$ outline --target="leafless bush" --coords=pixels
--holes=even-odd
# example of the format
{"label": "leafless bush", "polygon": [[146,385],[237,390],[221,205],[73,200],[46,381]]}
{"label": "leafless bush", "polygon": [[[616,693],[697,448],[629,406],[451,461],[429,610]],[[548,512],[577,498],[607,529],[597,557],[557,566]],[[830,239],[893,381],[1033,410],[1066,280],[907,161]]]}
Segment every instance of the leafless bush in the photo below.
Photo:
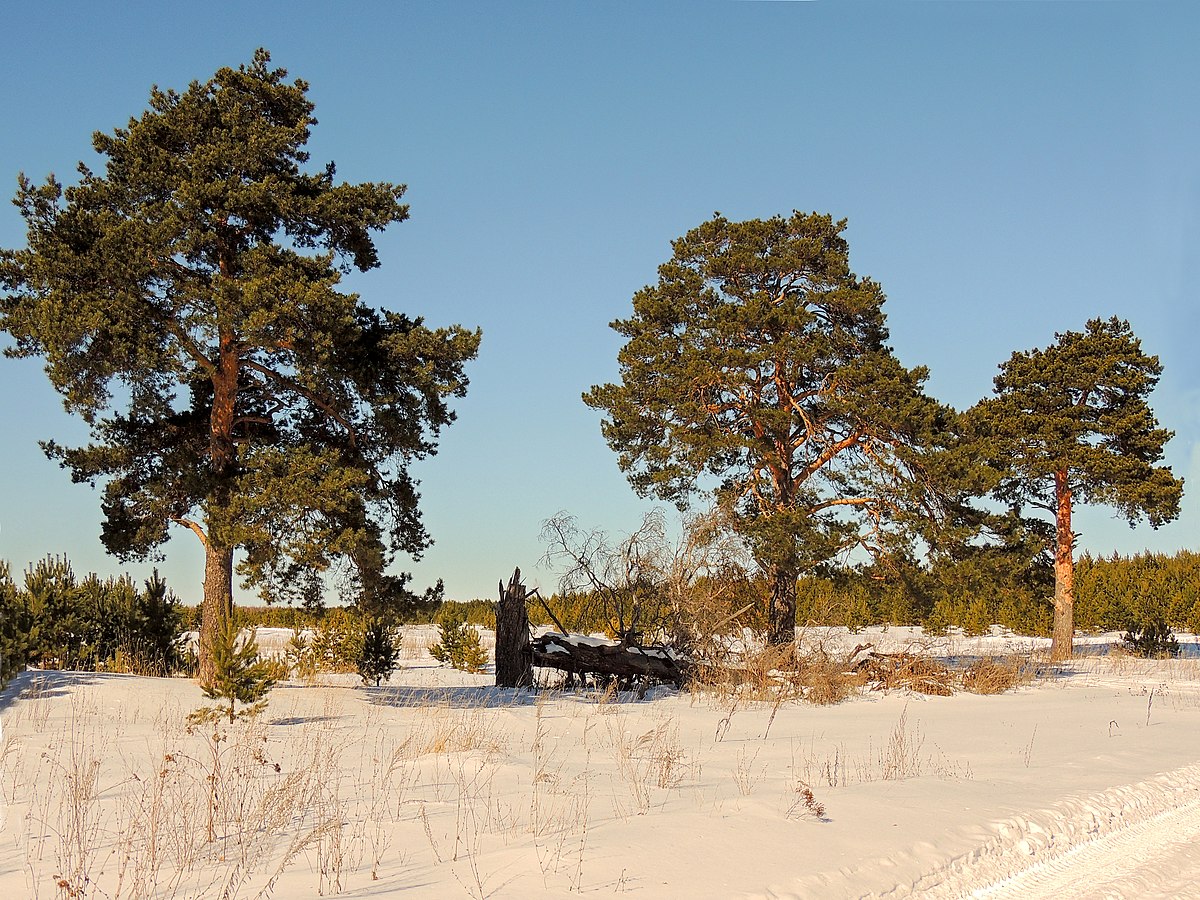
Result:
{"label": "leafless bush", "polygon": [[787,813],[788,818],[810,818],[817,821],[825,821],[826,807],[817,800],[809,786],[803,784],[796,788],[796,796]]}
{"label": "leafless bush", "polygon": [[669,539],[663,510],[655,509],[646,514],[640,526],[616,543],[604,531],[583,531],[572,517],[562,513],[544,523],[542,537],[547,547],[543,563],[561,571],[560,591],[576,599],[567,628],[580,629],[580,623],[602,623],[611,635],[632,642],[651,641],[670,644],[693,660],[705,664],[719,664],[734,646],[730,636],[740,632],[747,615],[757,604],[748,573],[751,566],[746,548],[716,512],[685,519],[680,540]]}
{"label": "leafless bush", "polygon": [[909,653],[883,654],[873,653],[856,665],[857,670],[875,690],[906,689],[929,695],[948,696],[952,694],[956,681],[955,674],[945,665],[934,659]]}
{"label": "leafless bush", "polygon": [[697,667],[693,677],[693,687],[723,697],[736,697],[750,701],[779,703],[794,700],[803,700],[818,705],[836,704],[857,693],[867,679],[846,658],[833,655],[821,648],[799,653],[794,646],[764,648],[727,659],[724,664]]}
{"label": "leafless bush", "polygon": [[1016,660],[991,658],[977,660],[962,673],[962,686],[967,691],[978,694],[998,694],[1007,691],[1022,681],[1032,677]]}

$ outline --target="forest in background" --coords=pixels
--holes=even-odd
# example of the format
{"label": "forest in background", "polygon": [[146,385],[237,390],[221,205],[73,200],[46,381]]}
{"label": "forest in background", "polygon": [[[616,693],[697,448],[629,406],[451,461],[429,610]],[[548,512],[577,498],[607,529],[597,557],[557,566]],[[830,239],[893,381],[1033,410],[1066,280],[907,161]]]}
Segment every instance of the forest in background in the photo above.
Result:
{"label": "forest in background", "polygon": [[[49,557],[28,567],[19,580],[0,562],[0,681],[27,666],[167,674],[192,671],[194,663],[177,640],[181,633],[198,629],[199,608],[182,604],[157,574],[139,588],[130,577],[102,579],[93,574],[77,577],[64,557]],[[895,562],[802,577],[797,584],[799,626],[843,626],[854,630],[872,625],[921,626],[934,635],[957,627],[967,634],[981,634],[995,624],[1019,634],[1045,636],[1051,628],[1053,573],[1047,560],[1023,566],[986,554],[929,569]],[[1103,557],[1082,554],[1076,565],[1076,624],[1081,631],[1141,631],[1157,625],[1176,631],[1200,632],[1200,553],[1194,551]],[[587,592],[573,592],[530,603],[530,621],[536,625],[553,625],[551,614],[576,632],[617,634],[612,607]],[[336,606],[316,611],[288,605],[236,607],[236,623],[243,627],[322,628],[339,633],[353,632],[358,610]],[[691,589],[719,599],[729,632],[747,627],[760,635],[767,626],[761,596],[766,587],[753,577],[719,587],[699,580]],[[495,600],[415,602],[395,624],[439,623],[455,617],[488,629],[495,627]],[[641,607],[635,617],[648,624],[670,620],[670,598],[643,584],[626,602]]]}

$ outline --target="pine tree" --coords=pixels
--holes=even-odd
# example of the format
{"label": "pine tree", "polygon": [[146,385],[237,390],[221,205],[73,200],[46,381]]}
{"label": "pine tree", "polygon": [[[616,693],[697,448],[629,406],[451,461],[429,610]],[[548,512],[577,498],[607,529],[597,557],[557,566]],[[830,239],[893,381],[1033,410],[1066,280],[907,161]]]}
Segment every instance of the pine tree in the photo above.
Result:
{"label": "pine tree", "polygon": [[1162,372],[1158,357],[1145,355],[1128,322],[1113,318],[1089,320],[1085,331],[1056,334],[1056,342],[1045,349],[1014,353],[995,378],[995,396],[981,402],[967,415],[980,437],[980,450],[998,475],[994,495],[1011,505],[1018,516],[1025,505],[1043,510],[1054,518],[1054,619],[1051,655],[1056,661],[1072,657],[1075,591],[1073,509],[1076,501],[1114,506],[1131,524],[1143,518],[1156,528],[1178,516],[1184,483],[1167,466],[1157,466],[1172,432],[1160,428],[1147,401]]}
{"label": "pine tree", "polygon": [[377,619],[371,619],[365,624],[362,648],[357,661],[357,670],[365,684],[373,680],[378,687],[381,680],[389,678],[397,666],[401,643],[400,635],[395,627]]}
{"label": "pine tree", "polygon": [[161,675],[169,675],[178,668],[180,655],[180,635],[182,631],[182,609],[178,599],[169,589],[165,580],[155,568],[151,577],[146,580],[144,590],[138,593],[134,604],[130,631],[135,644],[134,650],[144,670]]}
{"label": "pine tree", "polygon": [[769,580],[769,641],[778,645],[795,640],[797,577],[855,546],[879,553],[895,542],[906,543],[917,520],[933,520],[943,500],[930,477],[925,451],[947,433],[952,414],[922,393],[926,370],[903,368],[888,345],[881,286],[850,271],[844,223],[826,215],[798,213],[736,223],[718,215],[674,242],[672,258],[660,267],[658,281],[633,295],[633,317],[611,324],[627,341],[618,354],[622,382],[593,387],[583,402],[606,415],[601,429],[635,491],[684,505],[693,493],[711,488]]}
{"label": "pine tree", "polygon": [[450,664],[453,668],[477,674],[486,666],[488,659],[487,653],[482,646],[478,632],[474,627],[467,624],[463,613],[457,607],[445,612],[439,623],[439,643],[430,648],[431,655],[441,662]]}
{"label": "pine tree", "polygon": [[[239,718],[254,717],[267,706],[267,695],[275,683],[273,668],[269,662],[259,659],[257,642],[252,628],[248,637],[242,640],[231,617],[217,634],[213,647],[213,674],[211,680],[200,683],[205,695],[212,699],[228,701],[228,707],[210,707],[196,710],[188,719],[193,722],[203,722],[226,716],[231,724]],[[239,711],[236,707],[239,703],[244,705]]]}
{"label": "pine tree", "polygon": [[11,677],[24,669],[33,649],[33,643],[36,639],[36,627],[26,594],[18,590],[12,579],[7,561],[0,560],[0,686],[4,685]]}
{"label": "pine tree", "polygon": [[411,463],[435,453],[440,430],[455,419],[447,399],[465,395],[464,364],[476,355],[480,335],[457,327],[429,329],[420,318],[371,307],[338,287],[343,273],[379,266],[373,234],[408,217],[403,184],[337,182],[332,162],[312,173],[305,147],[316,122],[305,81],[290,82],[261,49],[249,65],[224,69],[180,92],[153,88],[147,111],[111,133],[96,132],[92,143],[105,162],[103,174],[80,164],[78,183],[65,187],[51,175],[41,185],[21,175],[16,201],[27,226],[27,247],[0,251],[0,327],[14,339],[7,355],[44,357],[50,382],[91,430],[88,444],[70,449],[48,441],[42,447],[80,482],[103,486],[103,543],[119,559],[144,559],[157,552],[173,526],[192,530],[206,551],[200,655],[201,681],[211,681],[215,637],[232,614],[233,557],[240,549],[239,571],[268,599],[309,599],[322,574],[339,561],[350,564],[356,602],[385,607],[413,600],[404,577],[385,572],[395,552],[418,556],[430,541],[421,523]]}

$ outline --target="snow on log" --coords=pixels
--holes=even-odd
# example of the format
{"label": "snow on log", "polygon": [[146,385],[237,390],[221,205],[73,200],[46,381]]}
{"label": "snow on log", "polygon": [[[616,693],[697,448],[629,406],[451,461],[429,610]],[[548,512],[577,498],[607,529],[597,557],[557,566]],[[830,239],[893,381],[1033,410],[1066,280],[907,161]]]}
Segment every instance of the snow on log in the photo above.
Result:
{"label": "snow on log", "polygon": [[534,665],[553,668],[575,674],[592,673],[625,679],[653,679],[681,686],[687,661],[668,648],[659,646],[639,647],[576,634],[562,634],[550,632],[535,638],[532,647]]}

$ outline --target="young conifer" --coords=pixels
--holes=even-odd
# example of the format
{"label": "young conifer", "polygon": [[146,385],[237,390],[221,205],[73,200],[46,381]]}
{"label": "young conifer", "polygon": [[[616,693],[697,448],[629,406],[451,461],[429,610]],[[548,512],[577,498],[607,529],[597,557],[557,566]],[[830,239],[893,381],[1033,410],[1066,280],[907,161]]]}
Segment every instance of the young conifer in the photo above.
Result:
{"label": "young conifer", "polygon": [[482,646],[477,630],[466,623],[463,613],[456,609],[450,609],[444,613],[439,624],[440,640],[438,644],[430,648],[431,655],[440,662],[447,663],[454,668],[472,673],[478,673],[487,665],[487,653]]}
{"label": "young conifer", "polygon": [[[231,724],[240,718],[250,718],[262,712],[267,705],[266,696],[275,683],[272,667],[267,661],[259,659],[257,642],[253,630],[247,638],[241,640],[234,622],[229,618],[217,633],[213,646],[214,673],[211,680],[201,685],[205,695],[212,699],[229,702],[227,706],[201,708],[191,714],[188,721],[203,722],[226,716]],[[244,705],[239,711],[236,707],[239,703]]]}
{"label": "young conifer", "polygon": [[401,643],[401,639],[396,628],[376,619],[371,619],[366,624],[364,630],[362,648],[357,661],[357,670],[365,685],[373,680],[377,687],[383,679],[389,678],[397,666]]}

